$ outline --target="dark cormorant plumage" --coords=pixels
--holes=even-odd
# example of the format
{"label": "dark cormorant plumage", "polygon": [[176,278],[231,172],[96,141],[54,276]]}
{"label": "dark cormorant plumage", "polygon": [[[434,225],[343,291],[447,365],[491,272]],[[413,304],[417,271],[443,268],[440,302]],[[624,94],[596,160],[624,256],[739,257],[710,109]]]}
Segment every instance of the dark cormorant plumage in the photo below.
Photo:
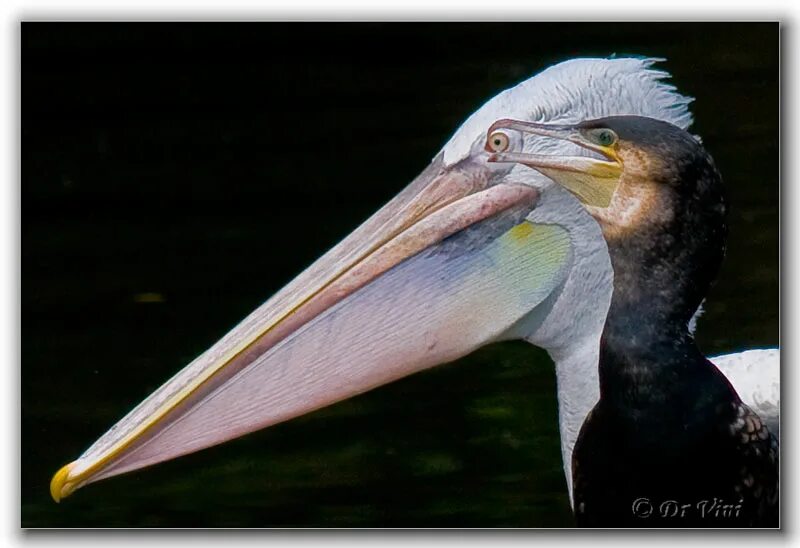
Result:
{"label": "dark cormorant plumage", "polygon": [[624,166],[617,192],[632,199],[651,202],[628,227],[616,222],[613,205],[597,215],[607,239],[615,277],[613,297],[601,341],[600,368],[601,398],[581,428],[573,459],[576,519],[580,526],[777,526],[778,462],[776,440],[760,420],[741,400],[725,377],[701,353],[685,327],[715,279],[725,250],[726,212],[721,178],[710,155],[692,135],[670,124],[642,117],[617,117],[584,124],[583,128],[611,132]]}
{"label": "dark cormorant plumage", "polygon": [[[776,440],[759,418],[741,399],[722,373],[700,352],[686,326],[714,281],[725,252],[726,210],[721,177],[708,153],[694,136],[669,123],[636,116],[620,116],[563,126],[500,120],[490,130],[486,148],[497,153],[489,161],[518,162],[539,170],[575,193],[599,222],[607,242],[614,273],[613,296],[602,335],[599,364],[600,399],[583,424],[573,454],[574,508],[578,525],[601,527],[681,527],[778,526],[778,449]],[[508,152],[499,127],[570,141],[603,157],[564,157]]]}

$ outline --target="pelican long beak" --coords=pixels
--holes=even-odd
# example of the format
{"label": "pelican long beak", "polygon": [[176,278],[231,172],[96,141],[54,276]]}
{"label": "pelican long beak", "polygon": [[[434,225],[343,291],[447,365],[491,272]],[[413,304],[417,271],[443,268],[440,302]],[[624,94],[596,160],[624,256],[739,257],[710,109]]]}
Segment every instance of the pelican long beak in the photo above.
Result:
{"label": "pelican long beak", "polygon": [[[608,207],[618,186],[623,169],[623,162],[617,153],[616,144],[602,145],[590,140],[584,128],[577,125],[567,125],[545,124],[504,119],[494,123],[488,131],[486,150],[491,153],[488,162],[506,162],[519,163],[535,169],[563,186],[572,192],[585,204],[598,207]],[[494,135],[503,128],[571,142],[602,157],[533,154],[514,151],[496,151],[492,146]]]}
{"label": "pelican long beak", "polygon": [[86,484],[212,446],[336,402],[423,369],[461,357],[484,344],[496,340],[547,297],[560,282],[571,255],[567,233],[555,225],[535,225],[524,220],[539,198],[538,191],[525,185],[491,184],[489,165],[466,160],[444,169],[439,157],[400,194],[129,413],[76,460],[59,469],[51,481],[51,493],[56,502]]}

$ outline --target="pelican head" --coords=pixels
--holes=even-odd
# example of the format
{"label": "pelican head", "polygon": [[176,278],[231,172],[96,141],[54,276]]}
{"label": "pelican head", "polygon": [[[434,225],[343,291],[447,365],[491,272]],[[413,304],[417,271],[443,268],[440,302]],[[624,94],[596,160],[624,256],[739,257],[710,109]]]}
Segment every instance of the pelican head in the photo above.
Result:
{"label": "pelican head", "polygon": [[[397,196],[125,416],[76,459],[57,472],[50,485],[55,501],[90,483],[209,447],[331,404],[424,369],[455,360],[488,343],[522,338],[547,349],[557,366],[563,455],[567,464],[582,419],[597,399],[597,344],[610,299],[613,275],[601,231],[574,197],[540,173],[514,163],[488,161],[493,152],[485,148],[486,131],[500,117],[532,122],[566,123],[618,114],[637,114],[666,120],[684,128],[691,122],[686,99],[663,81],[667,73],[653,69],[654,59],[622,58],[618,59],[576,59],[556,65],[493,98],[466,120],[427,168]],[[508,131],[509,146],[529,153],[580,154],[581,149],[571,142]]]}

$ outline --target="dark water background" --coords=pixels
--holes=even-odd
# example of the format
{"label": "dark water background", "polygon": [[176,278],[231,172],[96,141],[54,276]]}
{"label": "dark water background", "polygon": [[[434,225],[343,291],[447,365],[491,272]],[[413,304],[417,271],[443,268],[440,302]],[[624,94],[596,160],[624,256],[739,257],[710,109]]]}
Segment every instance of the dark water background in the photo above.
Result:
{"label": "dark water background", "polygon": [[369,215],[422,170],[462,120],[493,95],[556,62],[577,56],[635,53],[665,57],[679,90],[694,97],[695,126],[726,178],[732,210],[728,257],[698,330],[699,343],[708,354],[778,343],[778,24],[547,24],[274,24],[22,25],[22,327],[21,524],[26,527],[278,526],[417,527],[444,526],[568,526],[572,524],[560,459],[552,367],[546,353],[519,342],[490,346],[458,362],[417,375],[299,419],[175,461],[95,484],[56,505],[47,492],[52,473],[75,457],[126,412]]}

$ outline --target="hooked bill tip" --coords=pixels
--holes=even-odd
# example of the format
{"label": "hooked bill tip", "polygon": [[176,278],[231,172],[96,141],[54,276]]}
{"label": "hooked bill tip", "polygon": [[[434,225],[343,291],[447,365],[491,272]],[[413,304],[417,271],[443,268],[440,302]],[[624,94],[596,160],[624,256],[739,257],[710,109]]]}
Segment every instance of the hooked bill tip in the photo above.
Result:
{"label": "hooked bill tip", "polygon": [[50,487],[50,493],[53,499],[57,503],[59,503],[61,499],[70,495],[74,489],[74,484],[68,481],[69,476],[73,463],[69,463],[58,470],[51,480]]}

